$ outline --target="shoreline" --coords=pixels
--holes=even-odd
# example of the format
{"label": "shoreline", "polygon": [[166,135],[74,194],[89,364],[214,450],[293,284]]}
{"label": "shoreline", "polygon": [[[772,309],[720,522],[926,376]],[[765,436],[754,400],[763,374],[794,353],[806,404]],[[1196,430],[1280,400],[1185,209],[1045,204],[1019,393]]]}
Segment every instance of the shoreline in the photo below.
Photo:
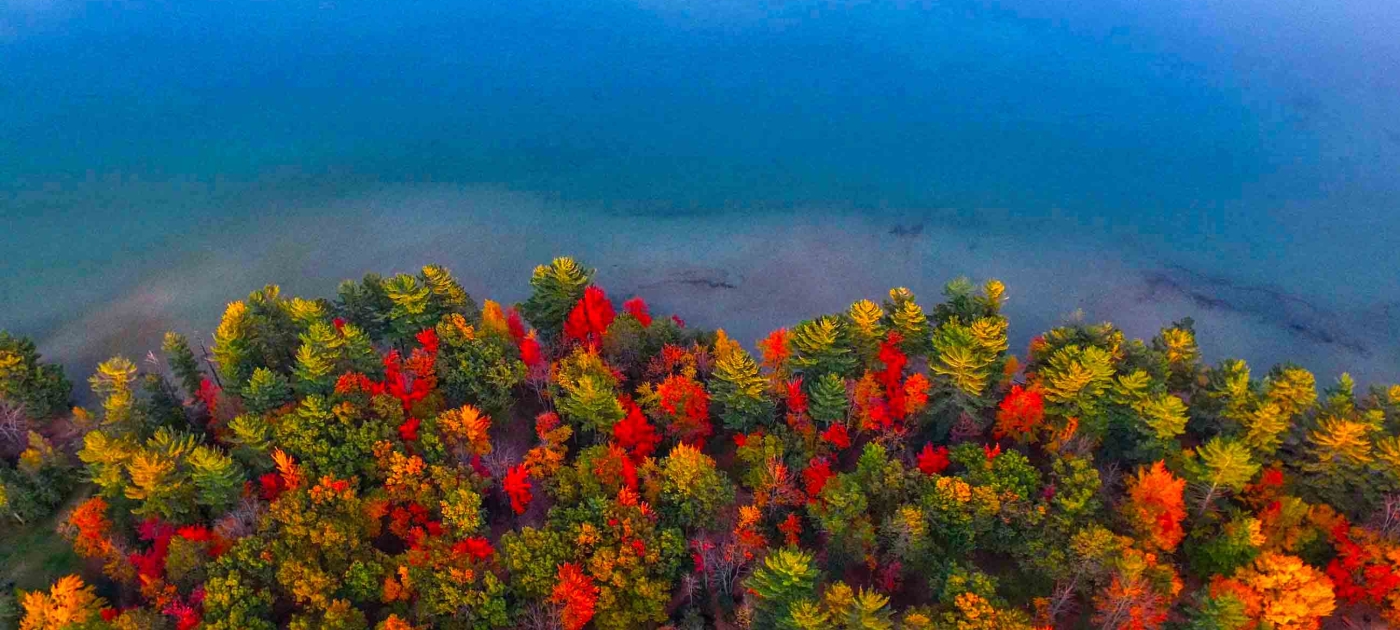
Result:
{"label": "shoreline", "polygon": [[1150,338],[1158,329],[1186,316],[1194,317],[1202,347],[1221,353],[1205,359],[1245,358],[1261,373],[1277,361],[1299,361],[1328,384],[1346,369],[1363,385],[1400,379],[1400,302],[1347,310],[1211,270],[1191,268],[1124,247],[1116,251],[1090,239],[991,230],[949,222],[947,213],[891,212],[876,216],[835,208],[798,208],[739,217],[731,213],[658,216],[584,211],[540,196],[486,187],[383,186],[354,196],[288,198],[255,212],[229,214],[200,233],[168,235],[174,246],[143,258],[137,251],[114,280],[81,274],[86,284],[106,287],[96,298],[77,285],[52,292],[50,309],[11,331],[34,336],[46,358],[63,363],[76,383],[86,378],[94,364],[117,352],[139,361],[169,328],[206,341],[225,305],[270,282],[297,296],[333,297],[337,282],[369,272],[390,274],[436,263],[449,267],[474,297],[514,303],[527,297],[530,269],[558,255],[570,255],[599,268],[598,282],[619,300],[641,294],[661,315],[674,313],[696,326],[730,325],[729,332],[748,347],[772,329],[843,308],[861,298],[880,300],[891,287],[908,286],[927,307],[939,301],[942,285],[960,275],[979,281],[996,276],[1008,286],[1013,352],[1021,353],[1031,334],[1053,327],[1080,312],[1087,321],[1112,321],[1133,337]]}

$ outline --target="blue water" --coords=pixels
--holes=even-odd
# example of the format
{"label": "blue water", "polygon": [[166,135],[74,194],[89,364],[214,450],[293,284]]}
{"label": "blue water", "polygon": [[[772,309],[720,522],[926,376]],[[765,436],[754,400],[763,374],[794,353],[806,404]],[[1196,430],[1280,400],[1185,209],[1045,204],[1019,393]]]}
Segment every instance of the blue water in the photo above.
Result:
{"label": "blue water", "polygon": [[[1400,5],[1382,1],[1212,0],[1154,3],[1101,0],[882,2],[699,0],[520,0],[509,2],[86,2],[67,0],[10,0],[0,6],[0,210],[8,227],[1,235],[0,324],[43,336],[93,314],[175,265],[220,260],[220,251],[242,247],[372,189],[412,190],[449,185],[518,192],[566,215],[729,218],[714,225],[741,235],[771,213],[823,207],[879,225],[914,211],[969,234],[1014,234],[1005,273],[1034,264],[1040,250],[1073,239],[1106,259],[1134,254],[1186,269],[1212,287],[1266,287],[1328,315],[1335,308],[1375,327],[1364,336],[1372,372],[1400,371],[1400,350],[1370,344],[1400,331],[1400,143]],[[587,249],[610,235],[550,225],[558,249]],[[389,210],[375,218],[384,231],[435,231],[432,216],[398,224]],[[441,224],[475,220],[483,211],[448,203]],[[1044,320],[1083,306],[1074,297],[1042,304]],[[1268,324],[1273,302],[1263,300],[1243,312]],[[301,260],[265,281],[308,272],[315,260]],[[677,241],[636,244],[673,255],[688,245]],[[234,295],[206,296],[207,306],[185,311],[203,316]],[[377,259],[350,257],[343,269],[382,268]],[[789,322],[825,303],[792,304]],[[473,257],[444,247],[444,255],[471,266]],[[1092,274],[1096,262],[1088,260],[1064,274]],[[493,292],[519,292],[523,274]],[[948,279],[930,271],[926,292]]]}

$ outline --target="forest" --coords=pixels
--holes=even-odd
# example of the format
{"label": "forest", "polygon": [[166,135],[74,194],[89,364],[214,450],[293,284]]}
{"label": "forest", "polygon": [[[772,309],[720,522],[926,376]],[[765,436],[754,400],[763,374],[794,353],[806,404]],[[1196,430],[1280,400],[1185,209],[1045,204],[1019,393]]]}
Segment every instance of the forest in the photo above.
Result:
{"label": "forest", "polygon": [[[443,267],[343,282],[332,298],[290,297],[272,284],[230,304],[208,340],[167,333],[161,348],[141,358],[113,357],[87,379],[88,398],[27,339],[0,332],[0,548],[0,628],[109,630],[715,629],[979,630],[1044,628],[1277,630],[1400,626],[1400,386],[1359,388],[1346,373],[1322,383],[1296,364],[1254,370],[1240,360],[1203,361],[1190,319],[1173,323],[1149,340],[1130,339],[1112,324],[1067,323],[1011,352],[1002,283],[953,280],[934,305],[901,288],[749,341],[687,325],[678,315],[653,313],[643,296],[609,296],[591,267],[560,257],[532,271],[529,298],[515,306],[473,298]],[[61,546],[63,574],[26,584],[16,550]]]}

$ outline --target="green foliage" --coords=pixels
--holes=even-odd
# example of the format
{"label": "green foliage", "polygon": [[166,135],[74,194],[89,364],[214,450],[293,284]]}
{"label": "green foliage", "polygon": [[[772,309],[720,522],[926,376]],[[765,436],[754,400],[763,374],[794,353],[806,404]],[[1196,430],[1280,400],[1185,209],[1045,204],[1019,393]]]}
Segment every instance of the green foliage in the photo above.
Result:
{"label": "green foliage", "polygon": [[793,329],[790,342],[794,353],[792,365],[807,378],[815,380],[829,374],[845,377],[853,374],[859,360],[855,353],[847,329],[849,325],[838,317],[824,317],[805,322]]}
{"label": "green foliage", "polygon": [[242,392],[242,398],[245,408],[253,414],[266,414],[292,400],[292,387],[287,377],[266,368],[256,368]]}
{"label": "green foliage", "polygon": [[[299,337],[301,344],[297,351],[293,374],[296,390],[302,394],[329,394],[339,376],[347,372],[374,373],[379,370],[380,360],[367,335],[353,324],[344,324],[339,330],[326,321],[313,321]],[[252,390],[267,387],[273,388],[267,395],[274,395],[279,383],[267,383],[267,377],[263,377],[264,382],[255,384],[250,380],[246,389]],[[255,370],[254,378],[260,373]]]}
{"label": "green foliage", "polygon": [[278,286],[269,284],[264,289],[252,292],[245,301],[230,302],[215,333],[212,352],[224,382],[233,385],[246,383],[256,368],[261,367],[283,374],[288,373],[294,363],[300,326],[293,316],[293,301],[284,299]]}
{"label": "green foliage", "polygon": [[186,393],[192,395],[199,391],[201,383],[204,377],[187,339],[184,335],[173,332],[166,332],[163,338],[162,350],[170,364],[172,370],[179,380]]}
{"label": "green foliage", "polygon": [[810,413],[813,419],[828,425],[834,423],[842,422],[846,419],[850,405],[845,378],[833,373],[824,375],[810,385]]}
{"label": "green foliage", "polygon": [[818,572],[809,554],[790,549],[779,549],[764,558],[763,566],[756,569],[746,582],[746,586],[755,595],[757,615],[754,626],[758,628],[773,628],[790,627],[791,611],[794,604],[814,598]]}
{"label": "green foliage", "polygon": [[932,342],[934,353],[930,365],[930,372],[944,378],[955,389],[970,397],[980,397],[987,386],[1000,356],[1005,350],[1005,320],[980,319],[967,326],[955,318],[942,323],[933,333]]}
{"label": "green foliage", "polygon": [[514,388],[525,381],[526,367],[518,358],[517,351],[505,340],[497,338],[459,338],[440,332],[439,336],[444,340],[437,362],[441,388],[448,408],[456,408],[466,404],[472,405],[495,417],[508,417],[514,403]]}
{"label": "green foliage", "polygon": [[595,274],[595,270],[581,265],[569,257],[556,258],[548,265],[540,265],[535,268],[530,281],[532,294],[520,307],[521,314],[532,325],[543,333],[550,336],[558,334],[568,313],[583,296],[585,290]]}
{"label": "green foliage", "polygon": [[733,349],[717,352],[715,367],[710,384],[711,399],[719,405],[718,414],[727,430],[745,432],[768,423],[773,416],[775,404],[766,393],[768,382],[759,372],[759,368],[749,353],[736,345]]}
{"label": "green foliage", "polygon": [[363,409],[352,406],[333,406],[331,401],[318,395],[304,397],[295,410],[280,417],[273,427],[274,440],[288,453],[303,462],[313,476],[330,475],[340,478],[372,475],[376,467],[372,455],[374,442],[394,436],[394,430],[402,421],[401,417],[385,417],[384,412],[398,412],[397,404]]}
{"label": "green foliage", "polygon": [[716,469],[714,460],[693,447],[679,443],[661,463],[661,508],[677,526],[684,528],[702,528],[712,524],[714,515],[726,504],[733,500],[734,492],[731,482]]}
{"label": "green foliage", "polygon": [[1241,442],[1216,437],[1195,449],[1192,457],[1187,459],[1186,470],[1189,479],[1205,487],[1205,494],[1201,506],[1203,511],[1220,490],[1239,491],[1253,478],[1260,468],[1260,464],[1252,462],[1250,450]]}
{"label": "green foliage", "polygon": [[190,453],[189,460],[192,479],[196,489],[198,504],[208,508],[214,514],[220,514],[232,507],[239,497],[244,479],[244,475],[240,466],[231,458],[216,448],[198,446]]}
{"label": "green foliage", "polygon": [[13,336],[8,332],[0,330],[0,399],[21,403],[30,417],[37,419],[47,419],[66,411],[70,405],[72,385],[65,376],[60,366],[42,362],[33,342],[26,338]]}

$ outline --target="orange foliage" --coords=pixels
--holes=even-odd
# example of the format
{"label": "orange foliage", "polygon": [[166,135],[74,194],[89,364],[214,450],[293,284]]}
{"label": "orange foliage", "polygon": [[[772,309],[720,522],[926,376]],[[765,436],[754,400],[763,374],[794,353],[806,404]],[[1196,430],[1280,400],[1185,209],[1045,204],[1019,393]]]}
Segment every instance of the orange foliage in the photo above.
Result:
{"label": "orange foliage", "polygon": [[1150,467],[1140,468],[1136,476],[1129,480],[1127,491],[1128,500],[1124,509],[1129,520],[1149,546],[1166,551],[1173,550],[1185,535],[1181,524],[1186,515],[1183,494],[1185,480],[1177,477],[1165,468],[1164,462],[1158,461]]}
{"label": "orange foliage", "polygon": [[558,568],[558,581],[554,587],[551,596],[551,601],[562,606],[561,621],[565,630],[581,630],[594,616],[599,590],[590,577],[582,572],[577,566],[571,563],[565,563]]}

